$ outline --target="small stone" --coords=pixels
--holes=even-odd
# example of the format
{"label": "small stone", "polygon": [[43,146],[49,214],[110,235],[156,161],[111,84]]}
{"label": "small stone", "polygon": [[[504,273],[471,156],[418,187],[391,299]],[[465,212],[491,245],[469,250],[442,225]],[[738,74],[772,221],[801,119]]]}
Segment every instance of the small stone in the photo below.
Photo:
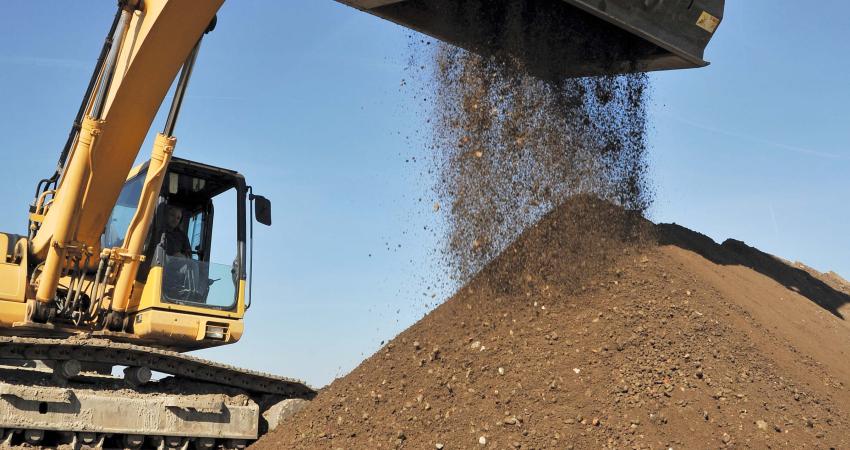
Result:
{"label": "small stone", "polygon": [[481,342],[479,341],[475,341],[470,345],[472,349],[477,349],[481,348]]}
{"label": "small stone", "polygon": [[580,374],[581,370],[582,369],[576,368],[573,369],[573,370],[575,374]]}
{"label": "small stone", "polygon": [[721,439],[723,443],[727,444],[731,441],[731,437],[729,434],[725,433],[724,433]]}
{"label": "small stone", "polygon": [[435,448],[438,450],[443,450],[444,448],[444,444],[440,443],[436,443]]}
{"label": "small stone", "polygon": [[419,350],[421,349],[421,345],[418,341],[414,341],[413,344],[414,349],[418,351]]}
{"label": "small stone", "polygon": [[505,375],[505,369],[503,367],[499,367],[498,370],[499,375]]}
{"label": "small stone", "polygon": [[595,426],[599,426],[601,422],[600,421],[598,418],[594,418],[592,421],[592,425]]}
{"label": "small stone", "polygon": [[762,420],[757,420],[756,423],[758,429],[763,431],[767,431],[768,429],[768,425],[766,421]]}
{"label": "small stone", "polygon": [[480,445],[485,446],[487,443],[487,439],[485,436],[481,436],[478,441]]}

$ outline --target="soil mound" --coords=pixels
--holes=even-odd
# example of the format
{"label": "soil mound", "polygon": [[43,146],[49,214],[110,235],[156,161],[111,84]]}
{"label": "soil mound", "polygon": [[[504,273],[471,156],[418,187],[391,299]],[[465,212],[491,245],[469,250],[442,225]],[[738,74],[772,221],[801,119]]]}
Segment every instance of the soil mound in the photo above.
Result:
{"label": "soil mound", "polygon": [[655,226],[619,208],[581,196],[555,210],[527,231],[459,292],[345,376],[330,384],[305,410],[259,441],[255,448],[353,449],[586,448],[701,448],[718,447],[847,448],[850,444],[849,391],[850,380],[850,326],[834,313],[846,305],[846,295],[811,273],[739,243],[716,244],[705,236],[674,225]]}

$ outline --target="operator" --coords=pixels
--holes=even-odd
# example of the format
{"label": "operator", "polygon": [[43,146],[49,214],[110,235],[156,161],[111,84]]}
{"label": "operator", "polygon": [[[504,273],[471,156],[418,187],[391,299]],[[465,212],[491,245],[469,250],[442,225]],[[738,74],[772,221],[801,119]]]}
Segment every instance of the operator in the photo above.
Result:
{"label": "operator", "polygon": [[161,235],[164,239],[166,256],[177,258],[166,261],[166,272],[163,286],[167,294],[175,300],[198,301],[198,285],[199,269],[196,262],[191,259],[191,244],[186,234],[181,228],[183,217],[183,209],[173,205],[168,205],[165,212],[165,228]]}
{"label": "operator", "polygon": [[163,233],[165,236],[165,248],[167,256],[177,256],[187,258],[191,257],[191,246],[187,236],[180,227],[183,217],[183,209],[169,204],[166,210],[166,228]]}

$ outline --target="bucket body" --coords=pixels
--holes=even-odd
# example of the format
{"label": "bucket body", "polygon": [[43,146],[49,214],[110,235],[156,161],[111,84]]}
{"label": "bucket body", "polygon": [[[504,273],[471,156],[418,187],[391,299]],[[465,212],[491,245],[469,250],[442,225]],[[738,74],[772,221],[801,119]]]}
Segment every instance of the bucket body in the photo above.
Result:
{"label": "bucket body", "polygon": [[702,67],[708,64],[703,58],[704,51],[722,20],[725,0],[337,0],[343,3],[482,55],[500,54],[512,57],[524,65],[528,71],[542,78],[557,79]]}

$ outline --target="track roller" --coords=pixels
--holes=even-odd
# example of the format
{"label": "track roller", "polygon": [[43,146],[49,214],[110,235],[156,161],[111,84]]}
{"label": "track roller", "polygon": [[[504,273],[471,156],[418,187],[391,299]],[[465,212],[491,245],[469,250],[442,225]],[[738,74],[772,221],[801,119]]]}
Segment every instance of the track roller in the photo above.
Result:
{"label": "track roller", "polygon": [[154,437],[149,437],[150,441],[153,447],[159,450],[176,450],[174,449],[184,450],[188,449],[190,441],[186,438],[174,436],[167,436],[165,437],[158,436]]}
{"label": "track roller", "polygon": [[102,448],[105,436],[99,436],[95,433],[86,432],[82,432],[77,435],[79,443],[86,446],[97,448]]}
{"label": "track roller", "polygon": [[132,387],[137,387],[146,384],[151,380],[152,374],[151,370],[146,367],[128,367],[123,370],[124,376],[124,380]]}
{"label": "track roller", "polygon": [[40,445],[44,439],[44,430],[35,430],[29,429],[24,431],[24,438],[25,442],[31,445],[36,446]]}
{"label": "track roller", "polygon": [[214,449],[216,444],[215,439],[211,438],[198,438],[195,442],[195,449],[200,450]]}
{"label": "track roller", "polygon": [[224,442],[224,448],[228,450],[243,450],[247,448],[247,441],[243,440],[235,439],[229,439]]}
{"label": "track roller", "polygon": [[124,435],[123,438],[123,444],[126,449],[138,449],[142,447],[145,441],[145,437],[140,435]]}
{"label": "track roller", "polygon": [[70,358],[69,360],[57,361],[53,367],[53,378],[59,382],[63,382],[79,375],[81,369],[81,365],[79,361]]}
{"label": "track roller", "polygon": [[180,437],[170,436],[169,437],[165,437],[164,442],[166,449],[175,449],[184,450],[188,449],[189,439]]}

